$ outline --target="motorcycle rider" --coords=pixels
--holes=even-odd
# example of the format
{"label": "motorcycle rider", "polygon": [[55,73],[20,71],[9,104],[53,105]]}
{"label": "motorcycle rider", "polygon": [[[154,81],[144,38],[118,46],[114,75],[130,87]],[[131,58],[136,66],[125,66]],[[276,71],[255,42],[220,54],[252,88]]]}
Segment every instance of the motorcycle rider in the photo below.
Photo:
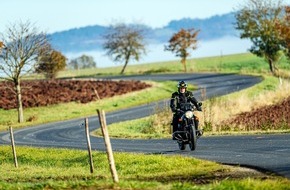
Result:
{"label": "motorcycle rider", "polygon": [[[173,126],[173,133],[178,130],[178,126],[179,118],[180,118],[182,114],[179,112],[178,113],[178,109],[180,109],[180,104],[182,103],[186,103],[190,102],[196,107],[198,111],[202,111],[201,106],[193,95],[192,92],[188,91],[187,90],[187,83],[184,81],[180,81],[177,86],[179,90],[173,93],[172,94],[170,102],[170,107],[173,113],[173,117],[171,125]],[[198,128],[199,121],[198,118],[195,116],[194,116],[194,120],[196,128],[196,131]],[[200,130],[198,136],[201,136],[202,134],[202,133]]]}

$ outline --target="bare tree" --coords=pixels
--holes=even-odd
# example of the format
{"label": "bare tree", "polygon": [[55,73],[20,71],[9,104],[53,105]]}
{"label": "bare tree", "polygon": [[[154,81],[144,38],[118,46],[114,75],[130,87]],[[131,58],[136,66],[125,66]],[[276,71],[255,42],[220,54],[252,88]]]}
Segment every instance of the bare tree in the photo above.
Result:
{"label": "bare tree", "polygon": [[186,29],[188,30],[182,29],[178,32],[174,34],[173,35],[169,41],[169,45],[165,46],[165,50],[170,51],[176,54],[176,56],[181,57],[181,63],[182,63],[184,67],[184,71],[187,72],[186,63],[187,57],[190,56],[190,50],[195,50],[197,47],[197,36],[200,30],[196,30],[193,28],[191,29]]}
{"label": "bare tree", "polygon": [[111,26],[107,34],[105,35],[104,36],[105,42],[103,46],[104,49],[107,50],[107,55],[113,58],[113,60],[118,62],[122,62],[124,61],[125,63],[122,69],[121,74],[123,74],[125,69],[127,65],[131,59],[138,61],[142,53],[146,55],[146,52],[144,40],[144,33],[143,35],[144,30],[136,25],[130,26],[128,26],[124,24],[116,24],[118,25]]}
{"label": "bare tree", "polygon": [[24,22],[20,21],[20,22],[8,26],[6,32],[2,34],[0,41],[2,41],[3,45],[2,49],[0,52],[0,78],[11,81],[14,85],[18,107],[18,122],[24,122],[23,111],[21,93],[21,86],[20,82],[22,77],[23,76],[33,71],[39,60],[41,56],[49,46],[48,41],[44,32],[38,32],[38,29],[32,24],[28,21]]}

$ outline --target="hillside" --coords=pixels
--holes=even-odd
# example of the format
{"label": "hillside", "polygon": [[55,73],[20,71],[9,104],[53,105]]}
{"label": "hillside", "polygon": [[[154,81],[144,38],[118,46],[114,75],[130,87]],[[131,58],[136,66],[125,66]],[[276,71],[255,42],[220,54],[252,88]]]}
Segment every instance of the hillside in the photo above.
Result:
{"label": "hillside", "polygon": [[[234,27],[233,23],[235,22],[234,12],[226,14],[220,15],[216,15],[209,18],[203,19],[197,19],[185,18],[178,20],[174,20],[168,23],[169,24],[162,28],[156,28],[154,29],[144,25],[142,25],[146,31],[146,41],[151,44],[154,43],[158,44],[167,42],[171,36],[182,28],[193,28],[201,30],[199,36],[198,36],[200,40],[210,40],[217,39],[221,38],[225,36],[236,36],[237,32]],[[108,28],[107,26],[94,25],[80,28],[75,28],[65,31],[53,33],[49,35],[54,48],[63,52],[76,52],[93,50],[97,49],[101,49],[103,41],[102,37]]]}

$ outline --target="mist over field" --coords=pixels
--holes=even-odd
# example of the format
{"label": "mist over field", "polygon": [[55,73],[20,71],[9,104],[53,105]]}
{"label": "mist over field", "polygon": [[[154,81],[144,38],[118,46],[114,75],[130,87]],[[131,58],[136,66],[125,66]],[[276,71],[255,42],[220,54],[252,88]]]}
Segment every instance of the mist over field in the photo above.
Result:
{"label": "mist over field", "polygon": [[[145,25],[141,25],[146,32],[145,41],[147,44],[147,55],[142,56],[138,63],[133,61],[129,62],[129,64],[138,64],[155,62],[177,60],[178,62],[181,58],[176,57],[172,52],[164,51],[164,47],[173,34],[177,32],[181,29],[188,29],[193,28],[201,30],[198,36],[198,48],[191,53],[191,58],[195,58],[213,56],[219,56],[247,52],[251,45],[248,40],[241,40],[239,37],[239,33],[234,27],[235,19],[234,12],[221,15],[216,15],[203,19],[197,19],[185,18],[178,20],[172,20],[165,26],[161,28],[151,28]],[[102,37],[109,28],[105,26],[96,25],[79,28],[74,28],[69,30],[51,34],[52,43],[54,47],[62,52],[69,60],[85,55],[92,56],[97,64],[97,67],[108,67],[122,65],[125,63],[114,63],[110,58],[105,55],[105,52],[102,47],[104,40]]]}
{"label": "mist over field", "polygon": [[[242,40],[238,37],[228,36],[216,40],[204,41],[198,41],[198,48],[194,51],[191,52],[191,58],[196,58],[214,56],[220,56],[224,55],[240,53],[244,53],[248,52],[249,47],[250,48],[251,44],[249,40]],[[138,64],[156,62],[176,60],[179,62],[180,58],[174,56],[174,54],[168,51],[164,51],[164,44],[149,44],[147,47],[147,55],[143,55],[138,63],[132,61],[128,64]],[[81,56],[85,54],[93,57],[95,62],[97,63],[97,67],[107,67],[123,65],[125,63],[116,63],[112,61],[109,57],[105,55],[105,51],[101,51],[97,49],[96,50],[76,52],[68,52],[64,55],[70,60]]]}

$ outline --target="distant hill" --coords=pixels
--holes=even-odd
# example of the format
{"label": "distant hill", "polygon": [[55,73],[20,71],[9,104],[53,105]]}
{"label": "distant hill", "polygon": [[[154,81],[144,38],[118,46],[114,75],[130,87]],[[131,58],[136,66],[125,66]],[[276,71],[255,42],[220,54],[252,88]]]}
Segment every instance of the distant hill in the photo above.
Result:
{"label": "distant hill", "polygon": [[[147,30],[146,40],[150,43],[167,43],[171,36],[182,28],[186,29],[191,28],[199,29],[201,30],[198,36],[198,40],[210,40],[217,39],[221,38],[225,36],[235,36],[239,33],[234,28],[235,17],[233,12],[221,15],[216,15],[209,18],[203,19],[198,19],[184,18],[180,20],[174,20],[168,23],[168,25],[162,28],[153,29],[147,26],[144,26]],[[98,49],[102,49],[103,40],[102,37],[105,33],[108,27],[97,25],[79,28],[75,28],[65,31],[53,33],[49,35],[49,37],[54,48],[63,52],[75,52],[88,51]]]}

